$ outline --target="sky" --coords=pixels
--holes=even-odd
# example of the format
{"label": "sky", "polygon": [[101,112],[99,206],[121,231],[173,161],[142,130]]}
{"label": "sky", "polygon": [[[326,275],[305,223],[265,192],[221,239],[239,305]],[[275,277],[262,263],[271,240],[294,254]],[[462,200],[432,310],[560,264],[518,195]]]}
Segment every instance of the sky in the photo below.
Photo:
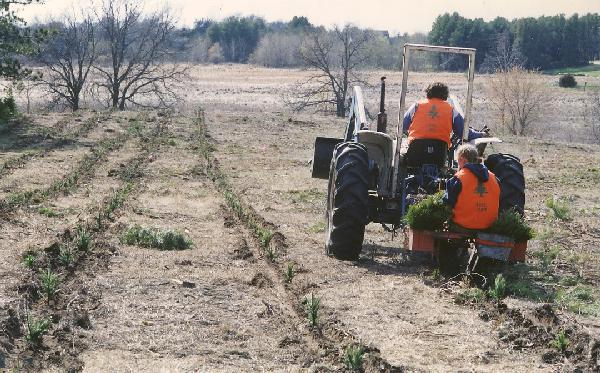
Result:
{"label": "sky", "polygon": [[[289,21],[294,15],[307,17],[311,23],[328,27],[350,23],[361,27],[388,31],[392,34],[400,33],[427,32],[438,15],[447,12],[456,12],[468,18],[481,18],[488,20],[501,16],[510,19],[522,17],[563,14],[569,16],[574,13],[584,14],[589,12],[600,13],[600,0],[431,0],[427,1],[415,0],[269,0],[143,0],[144,8],[149,11],[166,6],[172,10],[181,25],[192,26],[197,19],[206,18],[219,20],[232,15],[255,15],[263,17],[268,21]],[[53,17],[57,17],[80,7],[88,8],[91,3],[99,4],[102,0],[47,0],[42,4],[26,5],[18,14],[29,22],[37,20],[43,21]]]}

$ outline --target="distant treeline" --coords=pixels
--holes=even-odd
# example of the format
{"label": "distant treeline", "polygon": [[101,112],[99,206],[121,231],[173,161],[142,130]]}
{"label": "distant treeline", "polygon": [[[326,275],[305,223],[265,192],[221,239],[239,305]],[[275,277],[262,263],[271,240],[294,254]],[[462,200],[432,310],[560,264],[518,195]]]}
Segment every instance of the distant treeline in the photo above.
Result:
{"label": "distant treeline", "polygon": [[[486,23],[482,18],[468,19],[461,16],[457,13],[446,14],[437,17],[428,36],[429,42],[433,44],[469,47],[477,48],[478,59],[477,63],[478,67],[486,67],[486,57],[495,56],[498,52],[518,54],[524,66],[530,69],[548,69],[561,67],[586,65],[592,60],[600,59],[600,15],[595,13],[582,16],[575,14],[567,18],[563,15],[551,16],[545,16],[537,18],[521,18],[510,21],[500,17]],[[463,68],[462,61],[448,61],[448,68]]]}
{"label": "distant treeline", "polygon": [[[534,18],[521,18],[510,21],[500,17],[488,22],[481,19],[468,19],[456,13],[450,14],[446,13],[437,17],[429,33],[389,35],[387,31],[365,30],[372,37],[365,52],[368,57],[361,62],[363,67],[393,69],[401,68],[401,55],[403,43],[409,42],[477,48],[477,67],[481,70],[493,70],[508,61],[522,65],[530,69],[544,69],[583,65],[600,58],[600,16],[595,13],[582,16],[574,15],[567,18],[563,15]],[[172,61],[188,61],[198,63],[251,63],[269,67],[298,67],[305,66],[300,51],[307,34],[311,32],[326,32],[324,28],[312,25],[306,17],[294,17],[288,22],[267,22],[262,18],[253,16],[243,17],[233,16],[220,21],[205,19],[198,20],[192,28],[181,28],[173,30],[167,41]],[[465,59],[434,55],[418,57],[414,68],[455,70],[464,69],[466,65]],[[55,27],[61,24],[56,22],[36,27]]]}

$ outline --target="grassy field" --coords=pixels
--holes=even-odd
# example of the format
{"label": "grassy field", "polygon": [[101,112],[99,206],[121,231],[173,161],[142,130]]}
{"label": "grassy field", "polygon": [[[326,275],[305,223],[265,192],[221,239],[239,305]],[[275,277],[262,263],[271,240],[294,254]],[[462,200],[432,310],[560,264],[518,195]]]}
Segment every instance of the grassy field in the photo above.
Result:
{"label": "grassy field", "polygon": [[580,75],[595,77],[600,77],[600,63],[594,63],[586,66],[578,67],[571,67],[554,69],[544,70],[543,72],[546,74],[556,75],[563,74],[569,74]]}

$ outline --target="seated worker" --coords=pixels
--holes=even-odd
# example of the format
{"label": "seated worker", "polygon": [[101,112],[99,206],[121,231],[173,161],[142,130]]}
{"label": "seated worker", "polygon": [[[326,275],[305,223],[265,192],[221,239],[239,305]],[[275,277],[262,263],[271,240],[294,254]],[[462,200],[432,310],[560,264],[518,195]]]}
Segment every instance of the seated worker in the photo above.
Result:
{"label": "seated worker", "polygon": [[469,144],[463,144],[457,150],[457,154],[459,169],[455,175],[447,181],[444,200],[453,210],[451,229],[458,231],[487,229],[494,223],[498,216],[500,193],[500,187],[495,175],[480,163],[476,147]]}
{"label": "seated worker", "polygon": [[[425,91],[427,99],[415,103],[406,111],[403,121],[403,132],[408,134],[408,140],[409,144],[416,139],[423,139],[438,140],[446,142],[450,148],[451,144],[451,138],[452,132],[462,137],[464,125],[464,119],[458,110],[455,109],[451,103],[447,101],[449,92],[448,88],[444,83],[436,82],[428,86]],[[474,139],[486,136],[485,132],[479,132],[469,129],[468,141]]]}

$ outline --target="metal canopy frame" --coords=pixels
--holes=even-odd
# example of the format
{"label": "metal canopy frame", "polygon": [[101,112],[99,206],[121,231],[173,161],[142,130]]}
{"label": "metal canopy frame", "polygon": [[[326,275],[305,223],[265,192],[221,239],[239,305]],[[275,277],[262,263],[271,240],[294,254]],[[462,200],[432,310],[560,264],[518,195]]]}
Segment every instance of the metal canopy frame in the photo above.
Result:
{"label": "metal canopy frame", "polygon": [[472,96],[475,65],[475,61],[476,49],[472,48],[468,48],[414,44],[408,43],[404,45],[403,51],[402,84],[399,108],[397,129],[396,142],[396,149],[394,161],[393,191],[396,191],[398,172],[398,163],[400,152],[402,136],[402,123],[404,112],[406,111],[405,102],[407,90],[407,85],[409,66],[411,51],[423,51],[444,53],[459,54],[467,55],[469,64],[468,71],[468,80],[467,97],[465,109],[464,124],[462,137],[463,141],[468,140],[469,127],[471,119]]}

